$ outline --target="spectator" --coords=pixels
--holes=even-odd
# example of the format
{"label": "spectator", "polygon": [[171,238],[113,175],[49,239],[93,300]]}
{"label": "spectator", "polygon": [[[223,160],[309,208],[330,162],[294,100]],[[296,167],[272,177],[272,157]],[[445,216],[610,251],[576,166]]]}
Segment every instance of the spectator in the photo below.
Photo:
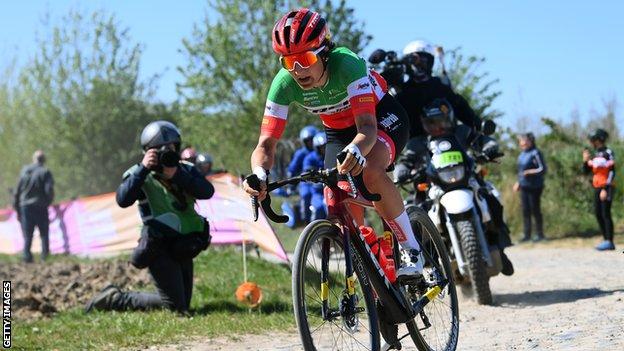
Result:
{"label": "spectator", "polygon": [[518,169],[518,180],[514,185],[514,191],[521,193],[521,200],[523,211],[524,235],[521,241],[525,242],[531,239],[532,221],[532,216],[535,221],[536,227],[536,236],[533,241],[540,241],[544,239],[543,224],[541,209],[541,196],[543,191],[545,174],[547,170],[546,164],[542,154],[535,144],[535,138],[532,133],[520,134],[518,139],[520,148],[523,150],[518,157],[517,165]]}
{"label": "spectator", "polygon": [[143,160],[124,173],[122,183],[117,190],[117,202],[122,207],[128,207],[138,201],[140,214],[144,225],[138,245],[133,252],[131,263],[139,269],[148,268],[159,293],[139,292],[124,292],[114,285],[107,286],[86,305],[86,312],[96,309],[103,310],[144,310],[164,307],[184,314],[189,310],[193,286],[193,258],[208,247],[210,238],[208,222],[196,212],[194,205],[195,199],[207,199],[213,196],[214,187],[189,163],[180,161],[180,134],[176,126],[167,121],[155,121],[146,126],[141,135],[141,143],[144,153]]}
{"label": "spectator", "polygon": [[33,153],[33,164],[23,167],[14,195],[14,200],[13,205],[21,225],[24,238],[23,260],[28,263],[33,262],[33,257],[31,251],[32,240],[35,227],[38,227],[41,240],[41,260],[44,261],[49,254],[49,225],[48,206],[52,203],[54,196],[54,181],[51,172],[44,166],[46,159],[43,151],[38,150]]}
{"label": "spectator", "polygon": [[586,149],[583,152],[583,169],[585,174],[593,173],[592,184],[594,188],[594,201],[595,213],[601,230],[603,234],[604,240],[595,248],[600,251],[616,249],[613,242],[613,223],[611,215],[611,205],[613,197],[614,186],[613,182],[615,175],[615,164],[614,155],[611,149],[606,146],[606,141],[608,138],[608,133],[602,129],[597,129],[588,138],[594,149],[593,153]]}

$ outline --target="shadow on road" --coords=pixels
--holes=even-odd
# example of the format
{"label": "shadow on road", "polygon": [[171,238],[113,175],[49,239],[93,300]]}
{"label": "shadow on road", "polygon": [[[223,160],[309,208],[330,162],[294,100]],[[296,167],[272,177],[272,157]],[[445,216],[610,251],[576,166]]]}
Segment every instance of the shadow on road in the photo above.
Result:
{"label": "shadow on road", "polygon": [[542,306],[551,304],[573,302],[579,300],[588,299],[612,294],[618,292],[624,292],[624,289],[607,290],[607,291],[596,288],[591,288],[589,289],[561,289],[541,291],[533,291],[521,293],[495,295],[494,300],[497,305],[512,306]]}
{"label": "shadow on road", "polygon": [[[215,302],[210,302],[189,312],[193,315],[205,315],[214,312],[221,312],[225,311],[235,313],[248,313],[248,308],[240,304],[228,301],[213,301]],[[263,302],[258,309],[264,313],[279,313],[293,310],[292,309],[292,305],[280,302]]]}

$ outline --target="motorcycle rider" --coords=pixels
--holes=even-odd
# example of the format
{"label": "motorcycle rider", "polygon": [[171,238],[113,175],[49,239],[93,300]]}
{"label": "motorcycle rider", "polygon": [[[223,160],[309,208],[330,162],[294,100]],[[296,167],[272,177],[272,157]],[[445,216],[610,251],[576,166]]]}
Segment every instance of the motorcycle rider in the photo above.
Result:
{"label": "motorcycle rider", "polygon": [[[315,170],[324,168],[325,146],[327,142],[326,132],[318,132],[313,139],[313,144],[314,150],[306,156],[303,162],[303,170],[306,171]],[[322,219],[326,218],[326,207],[324,199],[323,184],[311,184],[311,221],[318,219]]]}
{"label": "motorcycle rider", "polygon": [[457,118],[464,124],[478,131],[481,127],[481,119],[477,116],[463,96],[454,92],[452,88],[441,79],[432,75],[435,57],[435,47],[425,41],[417,40],[407,44],[402,52],[404,56],[402,60],[407,66],[406,70],[408,77],[407,81],[402,84],[400,91],[397,95],[397,99],[406,110],[410,119],[410,138],[427,135],[419,122],[423,108],[438,98],[445,98],[451,105]]}
{"label": "motorcycle rider", "polygon": [[611,216],[611,205],[613,197],[615,172],[615,161],[613,151],[605,145],[609,136],[608,132],[599,128],[594,131],[588,138],[594,149],[593,153],[586,149],[583,152],[583,170],[585,174],[593,173],[592,185],[595,189],[594,200],[595,214],[604,238],[602,242],[595,247],[597,251],[614,250],[615,248],[613,241],[613,222]]}
{"label": "motorcycle rider", "polygon": [[[459,143],[460,147],[468,153],[471,147],[474,149],[481,150],[476,157],[484,157],[486,161],[492,160],[499,156],[498,144],[490,137],[476,132],[466,126],[456,124],[455,119],[454,112],[450,103],[444,99],[435,99],[431,104],[426,107],[421,115],[423,129],[429,136],[434,137],[440,136],[446,134],[452,134],[456,137],[452,141]],[[503,209],[502,204],[498,198],[494,194],[488,183],[477,177],[479,184],[484,191],[480,194],[484,196],[491,214],[492,220],[497,232],[496,243],[499,248],[502,261],[502,268],[501,273],[508,276],[514,274],[514,269],[512,263],[504,252],[504,249],[512,245],[509,235],[509,231],[503,219]],[[422,161],[423,159],[416,159],[412,154],[412,160]],[[402,176],[395,173],[395,177],[399,178]],[[410,165],[407,167],[415,167],[415,165]]]}

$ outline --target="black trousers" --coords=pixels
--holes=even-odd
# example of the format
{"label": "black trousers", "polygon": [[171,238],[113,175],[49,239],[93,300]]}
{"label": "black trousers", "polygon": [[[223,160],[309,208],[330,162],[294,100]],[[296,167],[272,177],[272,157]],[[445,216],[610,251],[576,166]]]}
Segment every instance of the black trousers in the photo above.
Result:
{"label": "black trousers", "polygon": [[39,230],[42,249],[41,259],[45,260],[49,253],[49,223],[48,210],[47,206],[32,205],[20,206],[20,222],[24,239],[23,257],[25,261],[30,262],[33,260],[31,250],[34,230],[36,226]]}
{"label": "black trousers", "polygon": [[116,300],[111,307],[115,310],[146,310],[162,308],[166,308],[173,311],[184,312],[189,310],[192,295],[193,285],[193,262],[191,258],[180,260],[176,260],[167,252],[163,251],[149,264],[148,269],[157,289],[157,293],[151,292],[123,292],[121,297]]}
{"label": "black trousers", "polygon": [[611,207],[613,195],[613,187],[610,187],[607,191],[607,199],[604,201],[600,200],[600,192],[605,188],[599,188],[595,189],[594,202],[595,214],[601,230],[603,234],[604,239],[609,241],[613,241],[614,232],[613,229],[613,223],[611,215]]}
{"label": "black trousers", "polygon": [[537,237],[543,237],[543,220],[541,210],[541,196],[544,188],[533,189],[525,188],[521,188],[521,198],[524,227],[524,238],[531,238],[532,224],[532,218],[535,218],[536,230]]}

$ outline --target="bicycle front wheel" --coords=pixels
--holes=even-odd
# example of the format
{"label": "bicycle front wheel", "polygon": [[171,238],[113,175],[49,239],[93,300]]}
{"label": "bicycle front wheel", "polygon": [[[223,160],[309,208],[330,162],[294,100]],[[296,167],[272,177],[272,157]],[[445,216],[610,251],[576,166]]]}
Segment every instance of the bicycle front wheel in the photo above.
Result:
{"label": "bicycle front wheel", "polygon": [[[380,346],[378,322],[372,288],[365,274],[361,270],[347,278],[344,246],[341,234],[337,227],[327,220],[319,220],[311,223],[305,228],[297,244],[293,258],[292,285],[294,312],[301,339],[305,350],[378,350]],[[359,257],[353,253],[353,266],[359,265]],[[353,289],[349,294],[349,286]]]}
{"label": "bicycle front wheel", "polygon": [[454,351],[457,347],[459,332],[459,319],[457,295],[446,247],[437,229],[425,211],[415,206],[409,206],[407,210],[414,233],[418,233],[419,239],[425,258],[424,276],[427,281],[446,280],[448,285],[433,299],[415,319],[406,323],[407,330],[418,349],[424,351]]}

